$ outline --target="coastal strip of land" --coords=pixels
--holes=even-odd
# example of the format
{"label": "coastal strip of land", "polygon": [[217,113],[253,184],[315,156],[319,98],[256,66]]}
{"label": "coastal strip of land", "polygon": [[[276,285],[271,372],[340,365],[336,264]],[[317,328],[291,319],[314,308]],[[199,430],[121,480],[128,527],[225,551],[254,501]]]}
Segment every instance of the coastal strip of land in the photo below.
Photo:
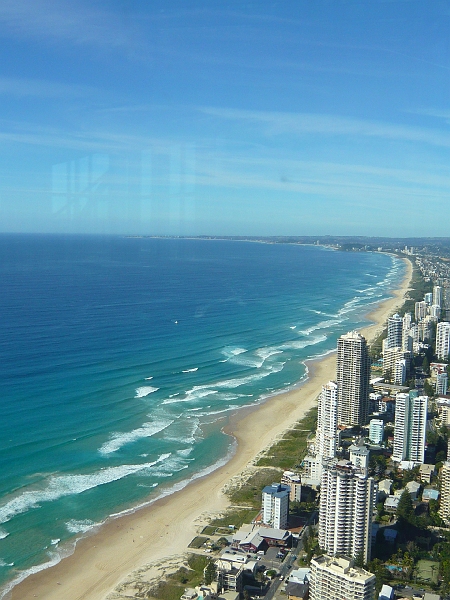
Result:
{"label": "coastal strip of land", "polygon": [[[294,390],[274,396],[259,406],[239,411],[229,419],[224,431],[236,439],[237,452],[224,466],[194,481],[181,490],[133,513],[111,520],[101,527],[98,532],[80,541],[73,554],[55,566],[30,576],[13,589],[11,595],[12,600],[106,600],[133,597],[133,585],[137,596],[141,583],[162,575],[164,570],[179,566],[190,542],[196,536],[201,525],[207,524],[212,517],[224,512],[230,503],[223,490],[231,479],[237,477],[284,432],[288,430],[314,406],[322,385],[335,377],[335,353],[308,363],[309,375],[307,380]],[[360,331],[369,342],[380,334],[388,317],[403,304],[412,276],[412,263],[405,259],[407,272],[398,289],[391,292],[393,297],[382,302],[367,316],[368,325]],[[126,581],[126,596],[120,592]]]}

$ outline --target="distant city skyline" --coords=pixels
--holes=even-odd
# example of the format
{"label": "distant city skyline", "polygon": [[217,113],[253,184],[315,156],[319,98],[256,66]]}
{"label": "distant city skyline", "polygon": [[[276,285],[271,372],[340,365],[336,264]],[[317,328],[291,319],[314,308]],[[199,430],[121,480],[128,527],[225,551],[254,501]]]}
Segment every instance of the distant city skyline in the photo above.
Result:
{"label": "distant city skyline", "polygon": [[360,2],[289,0],[285,3],[184,0],[145,2],[41,0],[17,0],[0,6],[0,41],[3,57],[0,84],[2,115],[0,123],[0,230],[6,232],[109,233],[160,235],[350,235],[412,237],[449,235],[445,215],[449,203],[450,101],[448,38],[450,2],[429,3],[422,0]]}

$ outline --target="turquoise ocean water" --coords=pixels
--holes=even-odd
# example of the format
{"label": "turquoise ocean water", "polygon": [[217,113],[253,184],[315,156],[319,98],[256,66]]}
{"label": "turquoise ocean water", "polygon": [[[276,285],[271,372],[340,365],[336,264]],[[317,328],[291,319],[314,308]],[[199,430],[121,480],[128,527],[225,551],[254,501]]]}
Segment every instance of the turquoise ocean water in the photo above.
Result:
{"label": "turquoise ocean water", "polygon": [[1,367],[0,480],[0,599],[17,580],[51,565],[72,552],[77,540],[111,516],[120,514],[182,487],[186,482],[223,464],[234,448],[220,430],[228,414],[295,385],[307,376],[304,361],[334,350],[338,335],[367,324],[363,316],[404,277],[403,261],[378,253],[345,253],[319,247],[222,241],[71,236],[0,235],[0,361]]}

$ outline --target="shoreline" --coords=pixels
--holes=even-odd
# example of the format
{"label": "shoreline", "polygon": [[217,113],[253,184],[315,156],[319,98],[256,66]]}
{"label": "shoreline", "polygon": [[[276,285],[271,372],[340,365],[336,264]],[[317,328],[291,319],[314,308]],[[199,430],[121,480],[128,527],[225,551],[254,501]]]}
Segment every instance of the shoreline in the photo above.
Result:
{"label": "shoreline", "polygon": [[[222,489],[233,479],[239,478],[259,454],[267,450],[280,435],[291,428],[315,403],[322,385],[335,377],[335,350],[324,356],[306,361],[308,377],[292,390],[272,396],[256,406],[243,409],[231,415],[222,431],[235,439],[238,448],[227,462],[215,470],[187,483],[182,489],[159,499],[146,506],[115,519],[110,519],[95,532],[79,541],[73,554],[51,567],[29,576],[13,588],[5,597],[14,600],[31,600],[38,597],[47,600],[111,600],[134,597],[133,590],[138,591],[136,583],[162,577],[166,568],[179,566],[190,542],[197,534],[199,527],[226,509],[230,504]],[[385,326],[387,318],[403,304],[412,277],[412,263],[405,258],[406,273],[398,288],[390,291],[391,297],[379,303],[365,317],[368,322],[360,331],[370,343]],[[122,593],[117,590],[118,586],[125,586]]]}

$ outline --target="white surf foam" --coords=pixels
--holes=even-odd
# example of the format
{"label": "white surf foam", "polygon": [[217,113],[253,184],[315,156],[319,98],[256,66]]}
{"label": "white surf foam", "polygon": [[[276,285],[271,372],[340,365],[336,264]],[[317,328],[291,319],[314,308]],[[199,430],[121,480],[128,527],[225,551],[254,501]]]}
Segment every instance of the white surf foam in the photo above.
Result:
{"label": "white surf foam", "polygon": [[163,430],[173,423],[173,419],[160,419],[162,420],[145,423],[140,427],[128,432],[117,432],[112,434],[111,439],[103,444],[99,449],[100,454],[107,455],[116,452],[124,446],[139,440],[140,439],[150,437]]}
{"label": "white surf foam", "polygon": [[99,525],[100,524],[88,519],[82,520],[71,519],[65,523],[66,528],[68,532],[73,534],[84,533],[90,530]]}
{"label": "white surf foam", "polygon": [[196,368],[187,369],[182,371],[184,373],[189,373],[198,371],[198,367],[194,367]]}
{"label": "white surf foam", "polygon": [[153,376],[149,376],[151,377],[146,377],[145,380],[152,380],[153,378]]}
{"label": "white surf foam", "polygon": [[12,519],[15,515],[23,513],[35,508],[39,507],[40,503],[51,502],[70,495],[74,495],[121,479],[130,475],[144,471],[163,461],[170,456],[170,453],[161,455],[158,459],[152,462],[140,464],[122,465],[114,467],[109,467],[90,474],[60,475],[53,475],[47,481],[43,489],[34,489],[21,492],[0,507],[0,523],[5,523]]}
{"label": "white surf foam", "polygon": [[141,398],[146,396],[159,390],[159,388],[150,386],[143,386],[136,389],[136,393],[135,398]]}
{"label": "white surf foam", "polygon": [[4,539],[10,535],[9,533],[2,529],[0,529],[0,540],[3,539]]}

